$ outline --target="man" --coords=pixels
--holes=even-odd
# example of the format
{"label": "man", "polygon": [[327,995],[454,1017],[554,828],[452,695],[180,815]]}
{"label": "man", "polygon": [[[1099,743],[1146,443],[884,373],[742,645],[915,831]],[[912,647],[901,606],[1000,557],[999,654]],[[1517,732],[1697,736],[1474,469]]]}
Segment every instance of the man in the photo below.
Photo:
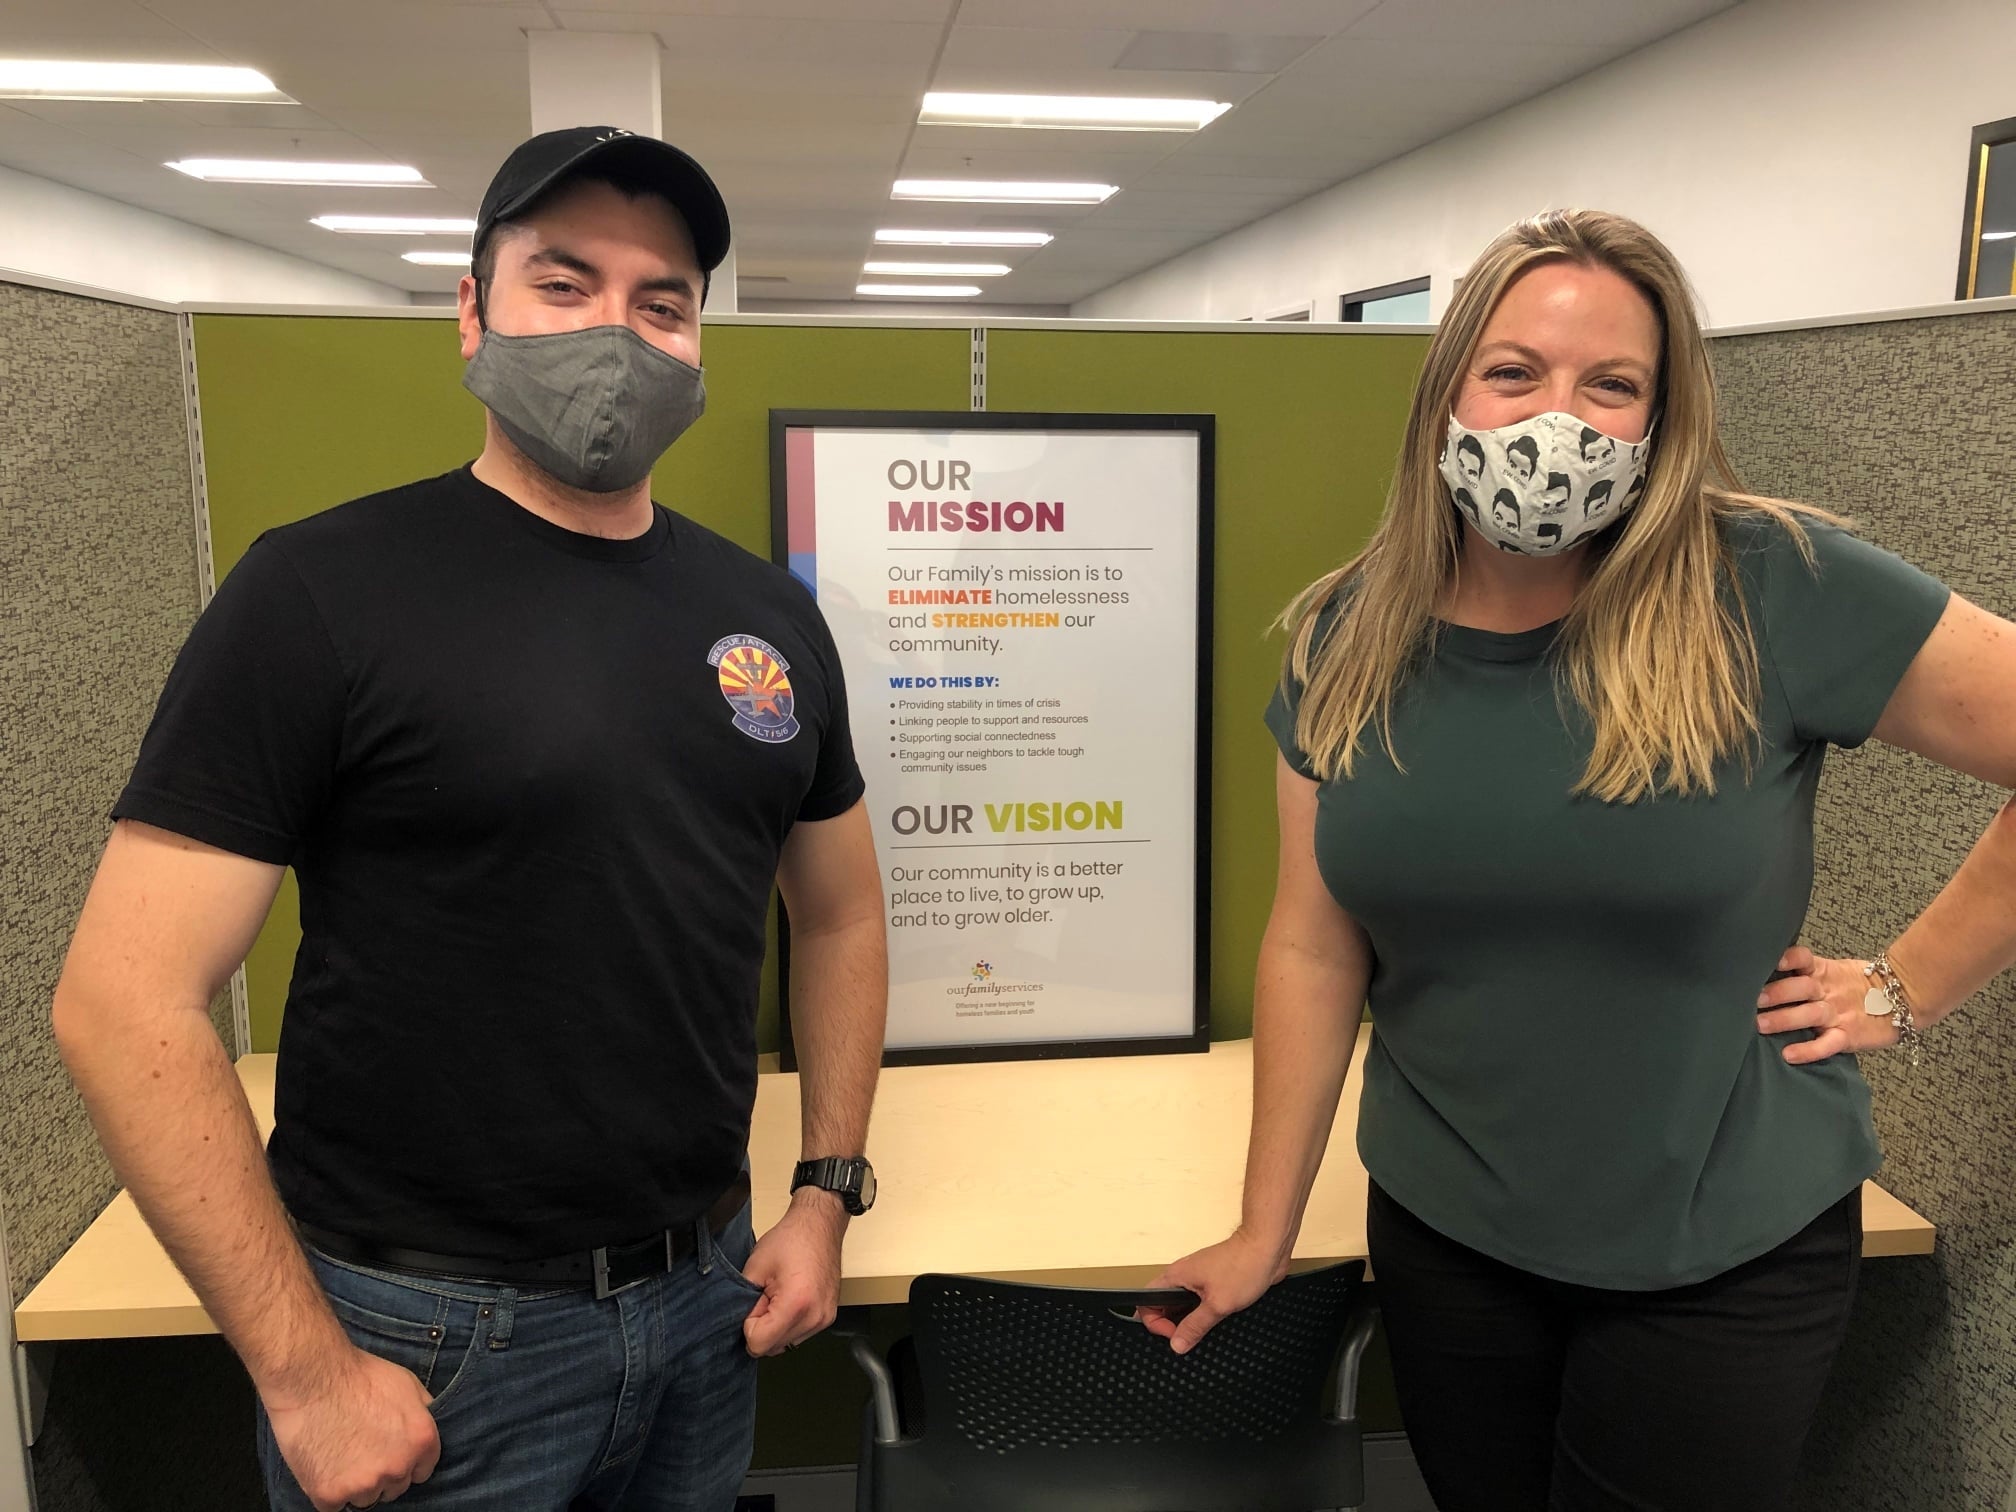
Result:
{"label": "man", "polygon": [[1482,446],[1475,436],[1466,434],[1458,443],[1458,467],[1467,487],[1474,491],[1479,485],[1485,465]]}
{"label": "man", "polygon": [[1591,427],[1584,426],[1579,438],[1579,449],[1582,460],[1593,468],[1607,467],[1615,455],[1615,442],[1609,437]]}
{"label": "man", "polygon": [[1551,473],[1538,503],[1538,511],[1544,515],[1565,512],[1571,496],[1571,484],[1567,474]]}
{"label": "man", "polygon": [[[729,1509],[750,1457],[755,1357],[785,1349],[831,1322],[846,1218],[873,1199],[863,1148],[883,1034],[886,976],[880,890],[835,649],[812,601],[787,575],[649,499],[648,468],[701,409],[699,304],[730,239],[725,206],[700,166],[663,142],[590,128],[539,135],[512,154],[487,193],[459,309],[466,382],[490,411],[474,465],[267,533],[228,577],[170,676],[80,922],[56,999],[56,1034],[119,1174],[248,1367],[259,1398],[262,1460],[275,1507],[331,1512],[395,1499],[442,1509]],[[754,1012],[773,879],[792,916],[806,1155],[785,1218],[754,1243],[743,1164],[755,1083]],[[269,1167],[205,1007],[246,952],[290,863],[301,881],[303,938],[289,995]]]}

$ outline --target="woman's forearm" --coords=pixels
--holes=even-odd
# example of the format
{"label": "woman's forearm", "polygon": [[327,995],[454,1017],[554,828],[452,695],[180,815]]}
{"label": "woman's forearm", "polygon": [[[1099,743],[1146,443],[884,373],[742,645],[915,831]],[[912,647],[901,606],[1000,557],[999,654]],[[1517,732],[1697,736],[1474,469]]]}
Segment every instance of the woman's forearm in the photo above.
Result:
{"label": "woman's forearm", "polygon": [[1285,1270],[1327,1145],[1356,1042],[1371,962],[1361,950],[1342,958],[1311,953],[1270,930],[1262,946],[1256,979],[1254,1018],[1254,1098],[1240,1227],[1249,1238],[1276,1253],[1277,1265]]}
{"label": "woman's forearm", "polygon": [[1890,948],[1889,956],[1911,1004],[1915,1020],[1921,1028],[1945,1017],[1996,975],[2016,963],[2016,799],[2001,808],[1950,881]]}

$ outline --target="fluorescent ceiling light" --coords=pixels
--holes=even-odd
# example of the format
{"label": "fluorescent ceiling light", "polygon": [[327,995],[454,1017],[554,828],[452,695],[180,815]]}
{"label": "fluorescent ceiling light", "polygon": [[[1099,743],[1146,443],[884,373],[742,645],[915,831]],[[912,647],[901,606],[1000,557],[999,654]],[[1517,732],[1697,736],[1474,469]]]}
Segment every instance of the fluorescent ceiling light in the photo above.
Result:
{"label": "fluorescent ceiling light", "polygon": [[2016,231],[1983,232],[1981,238],[1984,241],[2001,241],[2016,238]]}
{"label": "fluorescent ceiling light", "polygon": [[856,295],[883,297],[923,297],[968,298],[979,295],[982,291],[977,285],[929,285],[862,283],[856,287]]}
{"label": "fluorescent ceiling light", "polygon": [[925,94],[919,124],[1055,129],[1196,132],[1230,109],[1231,103],[1197,99],[1167,99],[933,92]]}
{"label": "fluorescent ceiling light", "polygon": [[88,100],[160,100],[293,102],[266,76],[250,68],[208,65],[91,62],[26,59],[0,59],[0,97]]}
{"label": "fluorescent ceiling light", "polygon": [[1036,231],[878,229],[875,234],[876,243],[886,245],[949,247],[1036,248],[1049,244],[1053,239],[1052,234]]}
{"label": "fluorescent ceiling light", "polygon": [[865,263],[863,271],[869,274],[929,277],[990,277],[1006,275],[1012,270],[1008,265],[996,263],[917,262],[872,260]]}
{"label": "fluorescent ceiling light", "polygon": [[416,250],[402,253],[403,260],[419,265],[452,267],[470,265],[472,260],[471,253],[444,250],[438,251]]}
{"label": "fluorescent ceiling light", "polygon": [[477,227],[472,219],[332,214],[312,218],[311,223],[324,229],[344,233],[409,235],[418,234],[439,234],[472,235]]}
{"label": "fluorescent ceiling light", "polygon": [[892,199],[989,203],[1100,204],[1117,192],[1117,186],[1091,183],[942,180],[897,180],[892,189]]}
{"label": "fluorescent ceiling light", "polygon": [[260,184],[339,186],[395,186],[432,187],[415,168],[405,165],[291,161],[279,160],[193,159],[168,162],[165,167],[207,181]]}

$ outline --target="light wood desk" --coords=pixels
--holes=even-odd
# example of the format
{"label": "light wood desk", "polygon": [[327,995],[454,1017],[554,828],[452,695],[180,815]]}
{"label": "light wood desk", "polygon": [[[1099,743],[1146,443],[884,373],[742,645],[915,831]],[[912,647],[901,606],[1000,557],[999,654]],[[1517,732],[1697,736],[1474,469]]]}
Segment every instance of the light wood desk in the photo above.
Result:
{"label": "light wood desk", "polygon": [[[877,1209],[847,1236],[842,1301],[851,1304],[902,1302],[913,1277],[924,1272],[973,1273],[1083,1285],[1141,1286],[1171,1259],[1223,1237],[1236,1218],[1250,1105],[1251,1043],[1216,1044],[1208,1054],[888,1068],[883,1074],[869,1146],[883,1180]],[[123,1191],[16,1311],[16,1330],[23,1341],[214,1333],[214,1327]],[[1365,1255],[1366,1173],[1356,1157],[1354,1131],[1366,1031],[1301,1233],[1296,1261],[1309,1265]],[[800,1130],[796,1075],[762,1075],[750,1144],[758,1231],[783,1212]],[[1865,1256],[1931,1253],[1934,1227],[1872,1183],[1865,1187]],[[263,1133],[271,1132],[273,1056],[247,1056],[238,1065]]]}

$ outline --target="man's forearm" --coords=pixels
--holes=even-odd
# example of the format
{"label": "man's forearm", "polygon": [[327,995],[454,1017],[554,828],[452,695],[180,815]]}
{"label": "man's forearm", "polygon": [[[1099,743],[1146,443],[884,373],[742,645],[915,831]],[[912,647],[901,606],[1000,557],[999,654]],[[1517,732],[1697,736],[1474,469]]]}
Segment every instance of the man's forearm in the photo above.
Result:
{"label": "man's forearm", "polygon": [[63,1053],[114,1166],[153,1230],[241,1358],[269,1405],[313,1397],[347,1350],[347,1341],[301,1251],[271,1182],[259,1136],[244,1092],[206,1014],[185,1010],[161,1013],[143,1024],[105,1014],[59,992],[57,1023]]}
{"label": "man's forearm", "polygon": [[884,925],[878,912],[832,928],[792,934],[792,1025],[799,1066],[802,1121],[801,1156],[806,1159],[863,1154],[883,1049],[887,1002],[887,964]]}
{"label": "man's forearm", "polygon": [[1278,1251],[1279,1263],[1286,1264],[1325,1151],[1355,1047],[1366,980],[1362,967],[1348,970],[1289,946],[1264,941],[1256,978],[1254,1021],[1254,1098],[1240,1227],[1251,1239]]}

